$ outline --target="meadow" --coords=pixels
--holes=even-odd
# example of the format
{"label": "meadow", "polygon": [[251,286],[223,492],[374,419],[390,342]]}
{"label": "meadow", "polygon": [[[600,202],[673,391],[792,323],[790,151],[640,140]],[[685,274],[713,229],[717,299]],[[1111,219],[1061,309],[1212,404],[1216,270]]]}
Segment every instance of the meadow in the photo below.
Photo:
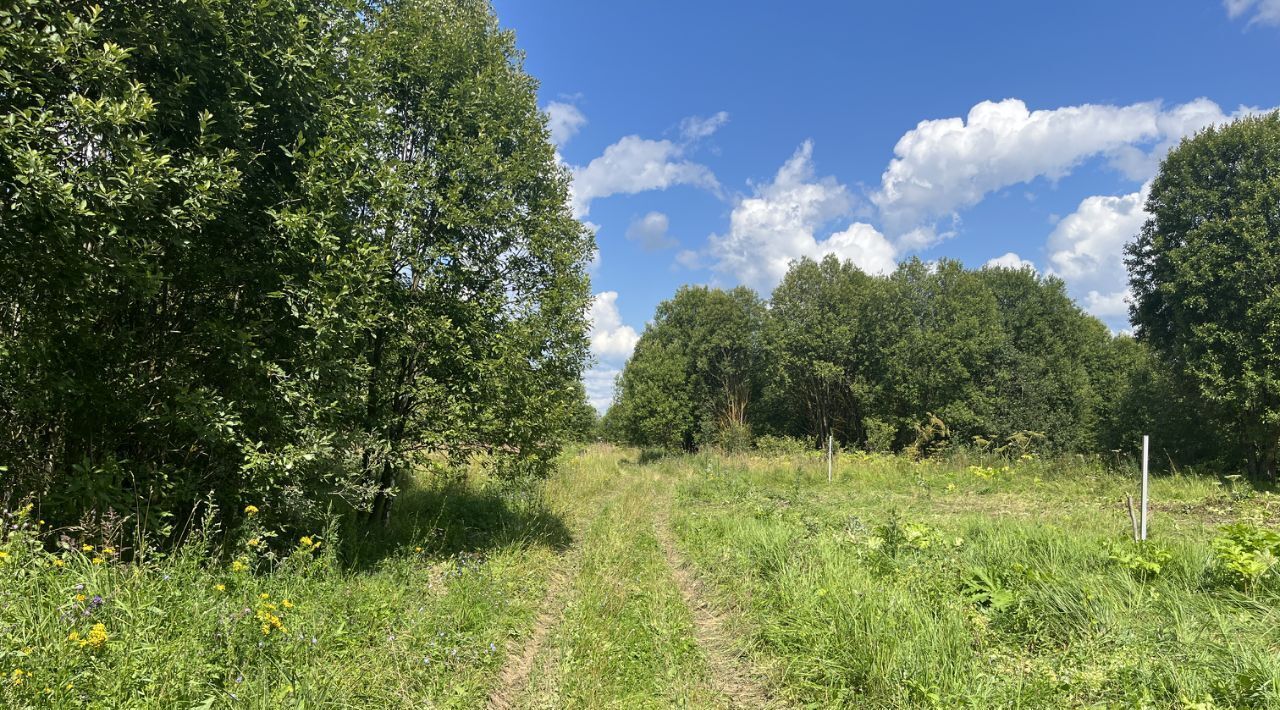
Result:
{"label": "meadow", "polygon": [[1238,479],[1179,473],[1152,479],[1151,541],[1134,544],[1122,499],[1136,484],[1131,462],[953,454],[918,462],[899,456],[841,453],[829,483],[824,460],[811,453],[666,455],[594,444],[567,453],[546,482],[503,482],[474,468],[467,477],[441,480],[424,476],[402,494],[392,528],[374,533],[337,524],[296,540],[281,540],[253,522],[233,535],[195,540],[168,556],[109,540],[63,539],[55,551],[38,544],[41,522],[25,509],[10,511],[0,557],[0,703],[6,707],[988,707],[1272,707],[1280,703],[1276,563],[1280,500]]}

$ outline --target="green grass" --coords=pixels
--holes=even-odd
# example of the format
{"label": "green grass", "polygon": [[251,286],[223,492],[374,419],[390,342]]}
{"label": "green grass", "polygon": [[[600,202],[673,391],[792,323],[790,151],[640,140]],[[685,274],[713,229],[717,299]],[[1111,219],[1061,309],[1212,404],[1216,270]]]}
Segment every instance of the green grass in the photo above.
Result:
{"label": "green grass", "polygon": [[[812,707],[1275,707],[1280,705],[1280,591],[1274,569],[1251,584],[1226,571],[1212,544],[1224,524],[1246,519],[1266,530],[1280,522],[1280,499],[1239,482],[1186,474],[1154,478],[1150,544],[1132,544],[1123,499],[1135,482],[1096,462],[965,458],[919,463],[886,456],[843,456],[830,484],[822,461],[813,456],[658,456],[600,446],[571,453],[546,483],[504,483],[476,473],[452,483],[424,479],[401,495],[390,529],[317,531],[310,542],[274,539],[250,524],[222,552],[196,540],[172,556],[127,563],[101,540],[74,540],[52,555],[34,543],[34,521],[9,517],[0,567],[0,707],[478,707],[497,685],[510,648],[534,658],[530,675],[509,694],[518,707],[725,707],[733,701],[721,657],[703,648],[657,530],[669,520],[682,555],[693,563],[731,648],[744,649],[775,699]],[[560,591],[540,647],[528,642],[552,579]]]}
{"label": "green grass", "polygon": [[[266,535],[250,530],[237,537],[235,556],[246,568],[223,563],[197,540],[173,557],[124,565],[100,545],[47,554],[16,530],[0,548],[9,553],[0,568],[0,673],[0,707],[325,707],[474,706],[481,704],[502,661],[506,638],[523,632],[531,621],[557,547],[567,544],[567,536],[538,490],[481,482],[471,485],[412,486],[401,501],[396,527],[376,537],[343,540],[341,555],[327,534],[317,547],[276,541],[280,555],[264,554]],[[97,623],[107,639],[98,645],[85,643]]]}
{"label": "green grass", "polygon": [[1220,577],[1209,545],[1219,522],[1239,516],[1270,519],[1277,507],[1273,496],[1231,492],[1212,478],[1175,476],[1154,479],[1151,494],[1159,506],[1152,519],[1150,547],[1159,545],[1170,557],[1154,575],[1113,560],[1141,549],[1129,540],[1129,522],[1121,503],[1133,480],[1076,462],[1021,461],[1011,464],[936,462],[917,464],[889,456],[842,460],[837,480],[828,484],[824,465],[814,459],[724,459],[706,456],[666,464],[668,468],[693,467],[701,473],[680,486],[678,532],[692,557],[752,622],[754,643],[762,654],[782,660],[781,689],[795,700],[823,705],[977,707],[1147,706],[1152,707],[1273,707],[1280,703],[1280,619],[1273,581],[1244,594]]}
{"label": "green grass", "polygon": [[710,707],[716,700],[707,689],[705,659],[694,641],[690,616],[657,541],[654,526],[656,509],[669,498],[669,486],[639,466],[620,463],[618,457],[597,453],[575,464],[575,479],[590,487],[592,480],[607,486],[611,493],[601,500],[582,539],[581,559],[545,668],[549,676],[541,680],[542,689],[532,704],[548,707],[625,708]]}

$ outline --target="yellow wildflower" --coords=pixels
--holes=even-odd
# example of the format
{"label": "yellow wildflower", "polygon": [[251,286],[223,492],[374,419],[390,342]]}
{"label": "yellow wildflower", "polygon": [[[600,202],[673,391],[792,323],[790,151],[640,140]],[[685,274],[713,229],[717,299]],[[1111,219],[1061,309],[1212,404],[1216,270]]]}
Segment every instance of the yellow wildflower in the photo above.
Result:
{"label": "yellow wildflower", "polygon": [[80,644],[93,650],[99,650],[105,646],[109,638],[103,623],[98,623],[93,626],[85,639]]}
{"label": "yellow wildflower", "polygon": [[214,586],[214,589],[219,592],[224,592],[226,588],[224,584],[219,583]]}
{"label": "yellow wildflower", "polygon": [[419,546],[417,547],[415,547],[415,552],[420,553],[423,551],[423,547]]}
{"label": "yellow wildflower", "polygon": [[260,543],[260,538],[254,537],[247,541],[247,545],[251,547],[257,547]]}
{"label": "yellow wildflower", "polygon": [[111,547],[105,547],[102,549],[102,553],[108,555],[114,555],[116,551]]}
{"label": "yellow wildflower", "polygon": [[73,630],[67,635],[67,640],[73,642],[77,642],[81,640],[81,636],[78,631]]}
{"label": "yellow wildflower", "polygon": [[247,565],[242,561],[237,559],[232,562],[231,567],[232,572],[242,572],[247,569]]}
{"label": "yellow wildflower", "polygon": [[303,536],[300,541],[301,545],[308,547],[314,546],[314,540],[309,536]]}
{"label": "yellow wildflower", "polygon": [[103,564],[105,560],[101,557],[94,557],[91,561],[93,565],[98,565]]}
{"label": "yellow wildflower", "polygon": [[289,599],[285,598],[282,602],[283,607],[287,609],[291,609],[295,606]]}
{"label": "yellow wildflower", "polygon": [[89,552],[94,550],[94,546],[89,544],[83,544],[81,549],[83,550],[81,551]]}
{"label": "yellow wildflower", "polygon": [[263,635],[268,635],[274,629],[285,633],[286,629],[280,617],[274,614],[266,608],[257,610],[256,617],[261,623],[261,628]]}
{"label": "yellow wildflower", "polygon": [[270,598],[270,597],[269,593],[259,593],[259,598],[263,600],[266,600]]}
{"label": "yellow wildflower", "polygon": [[259,510],[255,505],[249,505],[245,507],[244,511],[247,516],[252,517],[257,514]]}
{"label": "yellow wildflower", "polygon": [[65,566],[65,561],[60,558],[55,558],[52,563],[56,567],[62,568],[61,567]]}
{"label": "yellow wildflower", "polygon": [[15,668],[10,675],[13,685],[21,685],[24,681],[24,676],[29,676],[30,673],[20,668]]}
{"label": "yellow wildflower", "polygon": [[9,552],[5,551],[0,551],[0,561],[6,560],[9,558],[10,554]]}
{"label": "yellow wildflower", "polygon": [[87,599],[86,595],[82,593],[75,595],[74,599],[78,602],[82,602]]}

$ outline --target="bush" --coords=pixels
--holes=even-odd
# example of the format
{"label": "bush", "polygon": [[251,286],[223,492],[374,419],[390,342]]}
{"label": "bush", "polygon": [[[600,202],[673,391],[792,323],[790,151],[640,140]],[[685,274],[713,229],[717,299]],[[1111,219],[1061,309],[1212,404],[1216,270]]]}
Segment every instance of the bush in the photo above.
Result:
{"label": "bush", "polygon": [[755,448],[762,453],[772,455],[792,455],[808,453],[814,450],[813,446],[806,440],[791,436],[763,435],[755,439]]}
{"label": "bush", "polygon": [[1280,533],[1245,522],[1240,522],[1222,527],[1220,535],[1212,541],[1216,560],[1220,571],[1235,584],[1247,589],[1251,588],[1265,577],[1273,576],[1277,561],[1280,561]]}

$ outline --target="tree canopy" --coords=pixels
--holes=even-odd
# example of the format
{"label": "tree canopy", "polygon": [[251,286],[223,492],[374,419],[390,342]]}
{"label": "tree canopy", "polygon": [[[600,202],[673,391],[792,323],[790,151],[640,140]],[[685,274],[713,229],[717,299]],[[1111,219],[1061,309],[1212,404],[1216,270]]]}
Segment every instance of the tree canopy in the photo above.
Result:
{"label": "tree canopy", "polygon": [[[1160,446],[1170,456],[1205,457],[1216,451],[1170,371],[1142,345],[1126,335],[1115,335],[1071,301],[1061,280],[1025,269],[987,268],[969,271],[956,261],[905,261],[889,276],[872,276],[834,257],[796,261],[766,303],[741,288],[730,291],[686,287],[660,306],[620,378],[605,434],[617,440],[647,446],[694,448],[736,441],[728,432],[731,420],[713,415],[724,407],[723,391],[707,385],[734,376],[754,393],[744,419],[753,433],[804,437],[814,446],[824,446],[829,435],[842,445],[878,451],[907,450],[917,454],[944,444],[995,449],[1032,442],[1041,449],[1063,452],[1101,452],[1130,447],[1140,434],[1157,427],[1171,434]],[[735,343],[737,356],[721,361],[700,355],[723,343]]]}
{"label": "tree canopy", "polygon": [[72,524],[89,511],[151,511],[136,523],[174,538],[206,500],[228,517],[252,503],[283,525],[313,519],[338,500],[385,519],[401,473],[417,452],[456,457],[478,450],[493,452],[509,472],[545,470],[578,406],[592,238],[567,207],[568,186],[514,42],[482,0],[401,0],[372,3],[336,0],[195,0],[183,3],[11,3],[0,21],[0,170],[0,462],[8,467],[3,494],[39,497],[45,518]]}
{"label": "tree canopy", "polygon": [[1134,298],[1131,313],[1140,340],[1150,345],[1195,392],[1209,417],[1235,441],[1250,472],[1275,478],[1280,430],[1280,290],[1280,112],[1204,130],[1169,153],[1151,186],[1145,209],[1151,215],[1127,252]]}

